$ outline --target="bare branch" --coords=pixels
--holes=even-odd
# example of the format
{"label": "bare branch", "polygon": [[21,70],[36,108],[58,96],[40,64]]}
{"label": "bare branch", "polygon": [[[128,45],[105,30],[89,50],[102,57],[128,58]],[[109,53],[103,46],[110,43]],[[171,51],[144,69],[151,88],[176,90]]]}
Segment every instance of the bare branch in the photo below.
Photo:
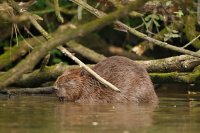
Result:
{"label": "bare branch", "polygon": [[[197,57],[200,57],[200,54],[192,51],[188,50],[178,47],[171,45],[165,42],[160,41],[156,39],[150,37],[145,34],[142,33],[138,31],[119,21],[115,21],[115,25],[116,24],[125,29],[131,33],[141,38],[150,42],[152,42],[152,43],[165,48],[178,52],[186,54]],[[87,10],[91,13],[100,18],[104,16],[105,16],[105,12],[104,14],[103,12],[96,9],[86,3],[82,1],[76,0],[70,0],[73,2],[81,6]]]}
{"label": "bare branch", "polygon": [[49,50],[51,50],[64,43],[77,37],[79,37],[94,31],[107,25],[111,23],[115,20],[127,15],[131,10],[137,7],[141,6],[142,3],[140,2],[137,3],[133,2],[125,7],[107,15],[100,19],[95,20],[86,24],[80,26],[76,29],[75,30],[71,30],[65,31],[61,33],[54,36],[55,37],[49,40],[50,41],[45,42],[41,45],[37,47],[21,62],[15,67],[7,72],[1,76],[0,77],[0,87],[1,89],[6,86],[10,84],[15,82],[18,79],[25,73],[32,70],[37,63],[47,54]]}

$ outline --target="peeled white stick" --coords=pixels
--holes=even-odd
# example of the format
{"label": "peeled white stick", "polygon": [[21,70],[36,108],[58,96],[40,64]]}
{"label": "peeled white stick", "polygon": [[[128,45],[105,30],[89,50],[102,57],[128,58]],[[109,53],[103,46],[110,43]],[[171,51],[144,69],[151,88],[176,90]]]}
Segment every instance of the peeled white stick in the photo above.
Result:
{"label": "peeled white stick", "polygon": [[67,50],[63,47],[62,46],[58,46],[60,47],[56,47],[67,56],[77,63],[78,64],[79,64],[81,68],[83,68],[87,71],[92,75],[99,81],[104,85],[109,87],[114,90],[118,92],[120,92],[120,90],[115,86],[107,81],[101,77],[91,69],[87,66],[81,61],[76,57],[73,55]]}

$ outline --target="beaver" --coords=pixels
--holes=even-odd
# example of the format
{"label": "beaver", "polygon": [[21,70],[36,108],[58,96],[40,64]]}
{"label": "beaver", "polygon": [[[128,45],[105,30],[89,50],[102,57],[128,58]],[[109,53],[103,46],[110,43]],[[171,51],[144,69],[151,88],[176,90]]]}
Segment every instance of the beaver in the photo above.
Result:
{"label": "beaver", "polygon": [[146,70],[142,65],[138,64],[132,60],[125,57],[117,56],[112,56],[96,64],[92,69],[99,75],[106,80],[120,89],[120,93],[109,88],[102,84],[90,74],[86,72],[79,69],[70,70],[66,70],[62,75],[58,77],[54,85],[56,95],[58,96],[60,100],[66,99],[68,101],[80,103],[133,103],[137,104],[144,103],[157,103],[158,99],[154,89],[153,85],[149,76]]}

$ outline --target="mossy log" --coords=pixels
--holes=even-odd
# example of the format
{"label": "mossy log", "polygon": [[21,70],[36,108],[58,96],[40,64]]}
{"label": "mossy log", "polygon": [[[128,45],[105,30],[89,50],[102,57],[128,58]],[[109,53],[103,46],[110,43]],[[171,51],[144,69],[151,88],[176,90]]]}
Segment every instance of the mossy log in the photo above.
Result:
{"label": "mossy log", "polygon": [[[12,47],[1,55],[0,56],[0,70],[4,68],[19,59],[23,56],[25,55],[35,47],[41,44],[41,42],[43,42],[45,41],[44,37],[40,36],[39,37],[35,37],[21,41],[20,40],[19,44]],[[104,55],[99,54],[92,50],[75,41],[70,41],[65,45],[67,46],[77,53],[78,53],[87,59],[96,63],[106,58]],[[57,32],[53,33],[56,34],[56,33]]]}
{"label": "mossy log", "polygon": [[199,84],[200,82],[200,72],[198,71],[196,72],[189,72],[185,73],[177,72],[161,73],[150,73],[151,78],[154,83],[178,83],[193,84]]}
{"label": "mossy log", "polygon": [[[24,74],[23,75],[20,79],[15,82],[11,85],[22,87],[37,87],[41,85],[41,84],[46,82],[53,81],[66,70],[75,69],[79,69],[81,68],[77,65],[68,65],[61,63],[58,64],[53,66],[46,66],[42,71],[38,70],[33,71],[32,73]],[[87,66],[91,67],[94,65],[89,65]]]}
{"label": "mossy log", "polygon": [[[24,87],[37,87],[46,82],[52,81],[54,82],[58,76],[62,74],[66,69],[80,69],[79,66],[68,66],[62,65],[64,66],[54,66],[47,68],[42,72],[41,72],[37,70],[32,73],[26,74],[24,74],[22,78],[13,84],[12,84],[13,86]],[[151,78],[154,83],[176,83],[195,84],[199,84],[200,82],[200,72],[198,71],[194,72],[178,72],[160,73],[149,73]],[[58,69],[61,68],[63,69]]]}
{"label": "mossy log", "polygon": [[[183,74],[183,71],[192,71],[196,66],[200,65],[200,61],[198,58],[186,55],[182,55],[180,56],[172,57],[164,59],[153,60],[149,61],[135,61],[145,66],[147,70],[150,74],[154,82],[159,83],[170,83],[168,82],[177,83],[175,82],[182,83],[199,83],[198,78],[199,74],[198,69],[194,72],[184,72]],[[45,67],[41,72],[40,70],[36,70],[33,72],[28,74],[24,74],[20,79],[16,81],[13,85],[23,87],[35,87],[39,86],[43,83],[50,81],[53,81],[66,70],[69,69],[79,69],[81,68],[77,65],[71,65],[71,66],[60,63],[61,64],[53,65],[55,66]],[[88,65],[91,67],[94,65]]]}
{"label": "mossy log", "polygon": [[0,55],[0,70],[5,67],[11,63],[15,61],[21,57],[27,54],[29,50],[30,52],[34,47],[39,45],[39,44],[45,40],[41,35],[40,37],[28,39],[22,41],[21,40],[19,44],[14,46],[8,50],[3,53],[5,54]]}
{"label": "mossy log", "polygon": [[[18,88],[14,87],[10,88],[7,88],[3,90],[0,90],[0,94],[5,94],[11,96],[9,95],[18,94],[52,94],[54,91],[53,86],[43,87],[38,87],[42,82],[50,80],[55,80],[57,76],[65,70],[66,66],[64,65],[59,65],[61,66],[56,66],[56,69],[51,67],[52,68],[48,68],[43,72],[36,71],[31,74],[27,75],[26,75],[15,84],[19,86],[20,87],[37,87],[35,88]],[[165,73],[150,73],[150,76],[153,82],[156,83],[175,83],[194,84],[199,84],[200,82],[200,71],[194,71],[196,72],[186,73],[173,72]],[[68,69],[81,69],[77,66],[68,66]],[[57,68],[61,68],[61,70],[60,72],[60,69]],[[62,70],[63,69],[64,67],[64,70]],[[53,68],[53,73],[52,71]]]}
{"label": "mossy log", "polygon": [[137,62],[142,64],[143,65],[147,68],[148,72],[171,72],[176,71],[183,72],[190,71],[194,69],[194,67],[198,66],[200,63],[200,58],[187,55],[181,55],[179,56],[170,57],[166,58],[153,60],[143,61],[137,61]]}

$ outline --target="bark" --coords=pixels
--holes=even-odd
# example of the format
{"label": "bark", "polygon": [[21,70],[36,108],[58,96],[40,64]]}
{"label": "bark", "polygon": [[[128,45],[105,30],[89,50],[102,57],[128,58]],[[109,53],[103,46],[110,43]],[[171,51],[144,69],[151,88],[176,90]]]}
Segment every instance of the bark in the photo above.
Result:
{"label": "bark", "polygon": [[194,69],[194,67],[198,66],[200,63],[200,58],[187,55],[181,55],[179,56],[169,57],[167,58],[154,60],[142,61],[138,61],[138,63],[140,63],[144,65],[147,68],[148,72],[171,72],[176,71],[183,72],[190,71]]}

